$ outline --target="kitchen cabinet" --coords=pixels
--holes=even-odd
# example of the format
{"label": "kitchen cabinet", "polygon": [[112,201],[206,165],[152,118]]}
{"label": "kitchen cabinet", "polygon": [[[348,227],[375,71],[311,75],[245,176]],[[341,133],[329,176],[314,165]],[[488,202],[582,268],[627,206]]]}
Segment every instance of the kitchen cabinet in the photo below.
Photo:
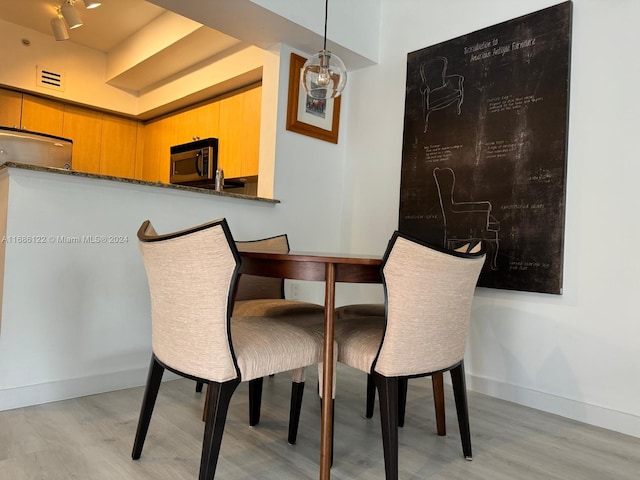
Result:
{"label": "kitchen cabinet", "polygon": [[100,112],[90,109],[66,104],[64,111],[63,137],[73,139],[73,146],[72,169],[83,172],[107,175],[125,178],[135,178],[135,168],[137,153],[138,126],[139,122],[115,115]]}
{"label": "kitchen cabinet", "polygon": [[25,130],[52,135],[59,136],[63,136],[64,104],[60,102],[23,93],[21,123],[20,128]]}
{"label": "kitchen cabinet", "polygon": [[261,85],[255,85],[246,88],[236,94],[224,97],[219,101],[220,111],[219,157],[218,161],[219,167],[223,169],[227,178],[243,177],[257,175],[258,171],[260,124],[261,94]]}
{"label": "kitchen cabinet", "polygon": [[92,109],[0,88],[0,125],[19,128],[73,139],[73,169],[78,171],[166,183],[170,181],[170,146],[194,141],[194,137],[202,139],[212,137],[219,139],[219,151],[218,166],[224,170],[226,178],[244,177],[258,175],[261,96],[261,84],[255,84],[177,113],[144,123]]}
{"label": "kitchen cabinet", "polygon": [[102,113],[90,109],[69,105],[65,105],[62,137],[73,139],[72,168],[73,170],[96,174],[100,173],[100,159],[103,123],[103,117]]}
{"label": "kitchen cabinet", "polygon": [[144,126],[141,168],[137,168],[137,178],[148,181],[170,183],[170,146],[191,142],[196,137],[202,139],[211,137],[219,138],[219,102],[213,101],[157,120],[146,123]]}
{"label": "kitchen cabinet", "polygon": [[0,126],[15,128],[19,128],[21,121],[22,99],[22,94],[11,90],[0,89]]}
{"label": "kitchen cabinet", "polygon": [[169,183],[170,153],[170,146],[174,145],[176,141],[175,128],[175,118],[171,116],[147,123],[144,127],[144,138],[142,172],[141,180],[156,182]]}
{"label": "kitchen cabinet", "polygon": [[144,124],[138,120],[136,127],[136,139],[137,137],[136,146],[136,157],[134,179],[142,179],[143,168],[144,146]]}
{"label": "kitchen cabinet", "polygon": [[220,130],[219,141],[218,164],[219,168],[223,169],[226,178],[234,178],[242,175],[241,170],[240,158],[242,146],[241,138],[244,98],[241,93],[220,99]]}
{"label": "kitchen cabinet", "polygon": [[203,139],[213,137],[218,138],[219,134],[219,105],[217,101],[213,101],[203,105],[200,105],[180,113],[174,115],[175,127],[175,145],[191,142],[195,139]]}
{"label": "kitchen cabinet", "polygon": [[262,88],[260,86],[249,90],[244,94],[243,113],[243,119],[242,124],[249,134],[245,135],[240,156],[241,168],[241,176],[247,176],[258,175],[259,165],[260,143],[261,112],[262,102]]}
{"label": "kitchen cabinet", "polygon": [[138,123],[137,121],[109,114],[103,114],[102,119],[102,130],[100,146],[100,153],[99,157],[100,161],[99,173],[102,174],[125,178],[135,178],[135,170],[137,147]]}
{"label": "kitchen cabinet", "polygon": [[18,128],[35,132],[58,136],[62,136],[63,125],[64,105],[60,102],[31,95],[17,92],[5,89],[0,89],[0,125],[14,128]]}

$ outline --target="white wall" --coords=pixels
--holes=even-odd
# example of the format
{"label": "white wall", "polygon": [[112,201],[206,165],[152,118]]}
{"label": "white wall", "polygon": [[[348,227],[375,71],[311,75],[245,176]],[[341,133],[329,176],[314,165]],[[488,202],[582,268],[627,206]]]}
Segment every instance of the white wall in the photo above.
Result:
{"label": "white wall", "polygon": [[[640,437],[640,317],[638,306],[640,259],[633,253],[640,240],[635,193],[640,170],[637,159],[637,102],[633,97],[634,86],[640,82],[640,68],[633,54],[639,46],[636,21],[640,16],[640,1],[574,0],[567,199],[566,215],[564,295],[560,296],[480,288],[477,292],[466,361],[470,389]],[[344,208],[342,239],[344,247],[362,251],[382,251],[397,222],[407,53],[559,3],[547,0],[459,0],[439,1],[407,0],[399,1],[383,0],[380,65],[353,73],[349,80],[348,108],[345,186],[349,186]],[[378,290],[364,293],[362,299],[380,299]]]}

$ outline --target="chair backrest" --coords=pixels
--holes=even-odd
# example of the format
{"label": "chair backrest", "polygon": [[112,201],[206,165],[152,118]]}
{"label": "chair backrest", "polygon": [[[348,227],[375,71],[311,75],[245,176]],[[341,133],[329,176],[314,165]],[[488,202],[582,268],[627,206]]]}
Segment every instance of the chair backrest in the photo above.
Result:
{"label": "chair backrest", "polygon": [[[258,299],[279,299],[284,298],[284,279],[264,277],[251,275],[241,275],[238,282],[235,299],[236,301]],[[273,237],[251,241],[236,241],[236,246],[240,252],[249,252],[253,251],[277,253],[289,253],[289,246],[287,234],[284,234]]]}
{"label": "chair backrest", "polygon": [[484,248],[465,253],[433,247],[395,231],[384,257],[382,271],[387,306],[385,331],[373,369],[386,376],[416,375],[440,371],[454,366],[463,359],[474,291],[485,257]]}
{"label": "chair backrest", "polygon": [[165,366],[195,377],[222,382],[236,378],[239,374],[230,339],[230,310],[232,289],[235,284],[240,258],[226,221],[221,219],[182,231],[159,236],[149,221],[143,223],[138,232],[139,246],[146,270],[151,300],[152,332],[152,345],[154,354]]}

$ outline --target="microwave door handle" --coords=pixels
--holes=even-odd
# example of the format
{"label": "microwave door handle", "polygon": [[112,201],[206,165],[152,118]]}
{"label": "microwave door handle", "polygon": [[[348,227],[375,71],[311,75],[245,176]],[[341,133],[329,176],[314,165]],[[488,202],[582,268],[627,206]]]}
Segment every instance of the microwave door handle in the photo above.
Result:
{"label": "microwave door handle", "polygon": [[197,175],[200,177],[202,176],[202,170],[201,166],[200,166],[203,160],[201,151],[200,151],[196,154],[195,163],[195,167]]}

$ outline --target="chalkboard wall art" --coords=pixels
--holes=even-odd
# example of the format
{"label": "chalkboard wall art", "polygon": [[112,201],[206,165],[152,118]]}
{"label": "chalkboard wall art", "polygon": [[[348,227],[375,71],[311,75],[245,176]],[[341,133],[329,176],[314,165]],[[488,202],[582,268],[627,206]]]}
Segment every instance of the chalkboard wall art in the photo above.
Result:
{"label": "chalkboard wall art", "polygon": [[572,3],[565,2],[560,4],[408,54],[399,223],[400,231],[448,248],[455,248],[473,239],[483,239],[487,248],[487,258],[478,286],[558,294],[562,293],[563,251],[568,119],[569,77]]}

